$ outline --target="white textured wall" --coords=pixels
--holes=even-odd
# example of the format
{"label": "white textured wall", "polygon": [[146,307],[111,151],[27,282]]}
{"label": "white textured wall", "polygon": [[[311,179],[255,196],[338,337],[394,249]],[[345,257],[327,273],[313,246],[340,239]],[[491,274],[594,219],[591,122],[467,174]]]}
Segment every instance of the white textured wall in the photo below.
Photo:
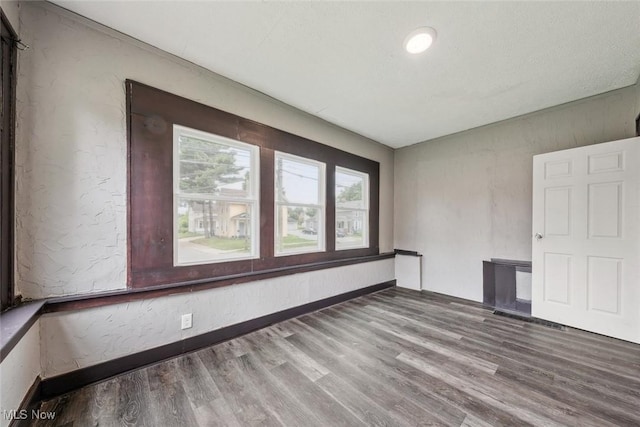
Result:
{"label": "white textured wall", "polygon": [[[203,291],[191,294],[181,294],[160,298],[106,306],[78,311],[44,315],[40,320],[42,327],[42,355],[43,377],[49,377],[169,343],[282,310],[394,279],[393,258],[379,261],[335,268]],[[187,313],[193,313],[193,328],[180,331],[180,316]]]}
{"label": "white textured wall", "polygon": [[9,425],[9,420],[3,416],[4,411],[14,410],[18,409],[28,391],[41,371],[40,358],[40,321],[36,321],[29,330],[5,358],[0,365],[0,426],[5,427]]}
{"label": "white textured wall", "polygon": [[532,155],[635,136],[635,119],[640,109],[640,92],[637,85],[605,94],[530,114],[517,118],[400,149],[395,152],[395,210],[394,225],[395,247],[408,250],[415,250],[423,254],[422,285],[425,289],[478,301],[482,301],[482,261],[492,257],[525,260],[531,260],[532,195]]}
{"label": "white textured wall", "polygon": [[8,0],[1,0],[0,5],[5,15],[9,21],[15,32],[20,36],[20,29],[19,14],[20,4],[18,1]]}
{"label": "white textured wall", "polygon": [[325,122],[224,78],[64,11],[53,4],[25,2],[21,5],[22,37],[32,48],[21,54],[18,87],[17,178],[17,288],[24,296],[34,298],[83,293],[124,288],[126,276],[126,136],[124,79],[131,78],[158,88],[381,162],[380,212],[380,244],[382,252],[393,249],[393,150]]}
{"label": "white textured wall", "polygon": [[422,290],[421,281],[421,257],[396,254],[395,259],[396,286],[416,290]]}

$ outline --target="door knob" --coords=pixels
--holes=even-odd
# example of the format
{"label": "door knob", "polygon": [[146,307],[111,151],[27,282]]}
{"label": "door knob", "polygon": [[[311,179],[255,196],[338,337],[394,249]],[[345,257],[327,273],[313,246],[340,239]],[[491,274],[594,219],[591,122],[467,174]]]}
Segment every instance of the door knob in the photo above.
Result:
{"label": "door knob", "polygon": [[539,233],[536,233],[534,237],[537,239],[535,240],[539,240],[543,238],[543,235]]}

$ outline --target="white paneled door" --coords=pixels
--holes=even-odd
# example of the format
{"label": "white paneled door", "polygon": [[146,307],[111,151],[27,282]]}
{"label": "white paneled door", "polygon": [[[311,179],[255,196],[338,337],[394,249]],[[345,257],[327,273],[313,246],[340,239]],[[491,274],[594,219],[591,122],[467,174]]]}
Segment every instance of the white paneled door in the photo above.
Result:
{"label": "white paneled door", "polygon": [[533,171],[532,316],[629,341],[640,343],[640,197],[640,137],[534,156]]}

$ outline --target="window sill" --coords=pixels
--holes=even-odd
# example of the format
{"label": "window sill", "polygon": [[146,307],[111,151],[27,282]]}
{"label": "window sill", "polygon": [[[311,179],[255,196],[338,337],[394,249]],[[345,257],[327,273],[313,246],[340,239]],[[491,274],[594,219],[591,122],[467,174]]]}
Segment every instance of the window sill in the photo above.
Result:
{"label": "window sill", "polygon": [[46,299],[22,304],[12,308],[0,314],[0,362],[5,358],[36,321],[43,307],[46,303]]}
{"label": "window sill", "polygon": [[212,278],[195,280],[141,288],[130,288],[125,290],[55,298],[49,299],[43,310],[44,313],[81,309],[120,303],[187,292],[191,292],[234,285],[248,282],[313,271],[381,260],[396,257],[394,252],[382,254],[308,263],[229,275]]}
{"label": "window sill", "polygon": [[4,359],[38,319],[41,314],[46,313],[75,310],[96,307],[181,293],[191,292],[277,277],[324,269],[394,258],[395,252],[384,253],[384,254],[329,261],[325,261],[294,266],[277,268],[264,271],[239,274],[211,279],[186,282],[141,289],[128,289],[120,291],[104,292],[85,295],[77,295],[45,299],[24,303],[8,310],[0,314],[1,341],[0,350],[0,362]]}

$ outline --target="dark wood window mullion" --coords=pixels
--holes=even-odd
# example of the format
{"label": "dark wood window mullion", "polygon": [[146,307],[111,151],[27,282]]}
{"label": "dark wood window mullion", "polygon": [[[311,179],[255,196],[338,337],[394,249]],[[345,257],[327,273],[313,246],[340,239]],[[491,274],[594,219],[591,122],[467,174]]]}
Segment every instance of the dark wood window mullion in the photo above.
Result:
{"label": "dark wood window mullion", "polygon": [[274,257],[275,233],[275,220],[274,216],[275,210],[275,202],[274,198],[275,190],[275,155],[274,150],[264,147],[260,147],[260,169],[259,173],[260,177],[260,260],[269,259]]}
{"label": "dark wood window mullion", "polygon": [[379,178],[379,163],[376,167],[375,173],[369,175],[369,247],[374,249],[376,252],[379,251],[379,186],[380,185]]}
{"label": "dark wood window mullion", "polygon": [[335,217],[335,164],[330,163],[326,165],[326,211],[325,217],[326,221],[326,252],[335,252],[336,240]]}

